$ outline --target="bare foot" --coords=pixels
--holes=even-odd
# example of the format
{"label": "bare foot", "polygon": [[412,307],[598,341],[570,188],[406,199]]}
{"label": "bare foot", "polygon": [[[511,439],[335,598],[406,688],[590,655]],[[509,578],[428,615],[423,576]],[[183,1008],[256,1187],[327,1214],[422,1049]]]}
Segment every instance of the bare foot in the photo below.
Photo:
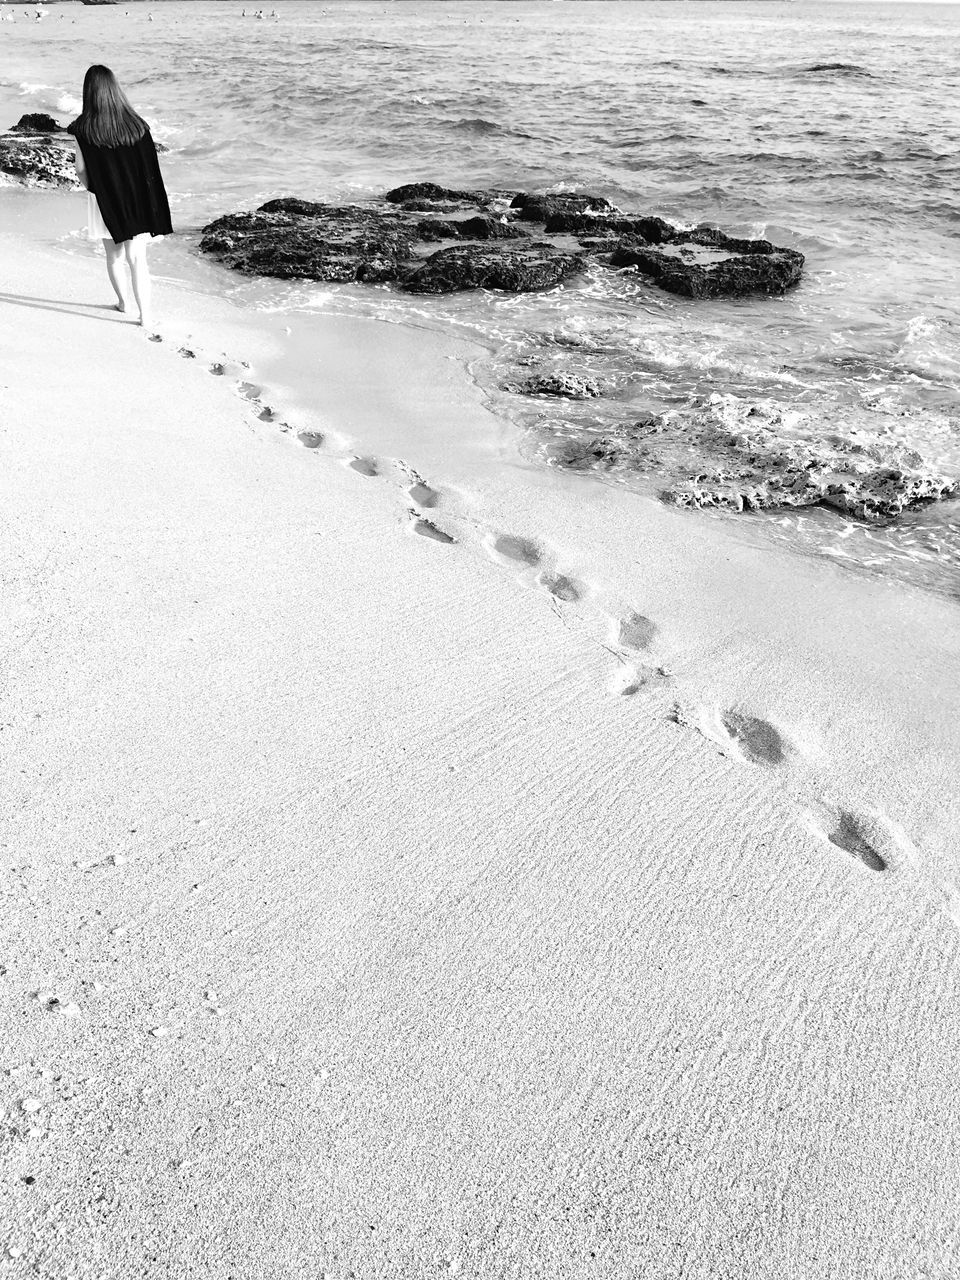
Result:
{"label": "bare foot", "polygon": [[125,313],[127,309],[126,303],[121,300],[115,306],[116,310],[121,313]]}

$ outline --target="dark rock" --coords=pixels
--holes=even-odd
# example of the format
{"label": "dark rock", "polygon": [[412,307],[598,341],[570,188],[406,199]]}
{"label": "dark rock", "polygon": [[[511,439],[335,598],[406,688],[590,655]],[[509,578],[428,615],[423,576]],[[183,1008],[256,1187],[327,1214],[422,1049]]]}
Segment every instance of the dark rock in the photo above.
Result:
{"label": "dark rock", "polygon": [[260,274],[283,278],[303,278],[335,282],[352,281],[380,282],[397,279],[413,254],[413,227],[398,215],[355,206],[337,207],[287,199],[270,202],[254,213],[225,216],[205,227],[199,248],[245,274]]}
{"label": "dark rock", "polygon": [[445,293],[468,289],[482,288],[515,292],[532,292],[551,288],[582,268],[584,260],[579,256],[560,252],[550,245],[533,244],[528,247],[506,251],[474,245],[455,246],[435,252],[423,264],[407,273],[401,282],[406,291],[420,293]]}
{"label": "dark rock", "polygon": [[545,223],[551,218],[564,213],[587,213],[605,210],[612,210],[613,206],[603,197],[566,193],[554,194],[518,193],[511,202],[511,207],[519,210],[519,217],[524,221],[541,222]]}
{"label": "dark rock", "polygon": [[319,202],[313,202],[294,197],[285,197],[269,201],[259,207],[258,212],[263,213],[287,213],[298,216],[323,216],[329,212],[330,206]]}
{"label": "dark rock", "polygon": [[384,198],[390,204],[401,204],[421,201],[482,205],[487,197],[487,193],[480,191],[466,191],[449,189],[432,182],[418,182],[403,185],[387,192]]}
{"label": "dark rock", "polygon": [[578,374],[562,371],[557,373],[537,375],[520,384],[509,384],[503,388],[516,394],[533,395],[542,395],[580,400],[601,396],[601,388],[595,381]]}
{"label": "dark rock", "polygon": [[550,216],[544,229],[549,235],[566,233],[581,236],[614,237],[633,237],[651,244],[668,243],[678,235],[678,229],[660,217],[635,218],[612,215],[608,216],[586,213],[563,212]]}
{"label": "dark rock", "polygon": [[[710,226],[684,233],[662,218],[623,215],[601,197],[568,193],[545,196],[494,191],[463,191],[425,182],[396,187],[381,204],[338,206],[292,197],[270,200],[253,213],[226,215],[204,228],[200,249],[244,273],[333,281],[395,281],[408,291],[436,293],[476,287],[524,292],[552,287],[582,268],[587,254],[610,265],[636,267],[667,289],[698,298],[749,292],[781,292],[800,278],[803,255],[762,241],[738,240]],[[530,222],[544,221],[543,233],[528,231]],[[578,237],[580,251],[571,252],[571,236]],[[506,198],[512,198],[512,212],[503,213]],[[427,246],[454,242],[430,253]]]}
{"label": "dark rock", "polygon": [[426,242],[434,242],[446,240],[455,240],[460,239],[460,224],[440,219],[424,219],[417,224],[418,238]]}
{"label": "dark rock", "polygon": [[26,186],[69,189],[81,189],[76,172],[72,139],[70,135],[9,132],[0,136],[0,170]]}
{"label": "dark rock", "polygon": [[752,293],[780,294],[800,280],[805,257],[796,250],[778,249],[764,241],[740,241],[743,248],[735,250],[714,247],[687,240],[660,247],[651,247],[636,241],[627,240],[620,243],[611,255],[610,264],[617,267],[633,266],[667,291],[693,298],[736,296]]}
{"label": "dark rock", "polygon": [[9,132],[15,134],[39,134],[62,133],[66,132],[65,127],[61,125],[52,117],[45,113],[24,114],[16,124],[10,128]]}
{"label": "dark rock", "polygon": [[425,241],[460,240],[479,240],[522,239],[529,238],[529,234],[525,229],[512,225],[490,215],[480,215],[469,218],[455,220],[435,218],[421,220],[417,225],[418,237]]}
{"label": "dark rock", "polygon": [[529,238],[529,232],[522,228],[489,215],[482,215],[465,219],[457,224],[462,239],[481,240],[520,239]]}
{"label": "dark rock", "polygon": [[769,241],[762,239],[749,239],[732,237],[717,228],[701,225],[690,231],[678,234],[675,239],[681,243],[704,246],[741,254],[773,254],[777,248]]}

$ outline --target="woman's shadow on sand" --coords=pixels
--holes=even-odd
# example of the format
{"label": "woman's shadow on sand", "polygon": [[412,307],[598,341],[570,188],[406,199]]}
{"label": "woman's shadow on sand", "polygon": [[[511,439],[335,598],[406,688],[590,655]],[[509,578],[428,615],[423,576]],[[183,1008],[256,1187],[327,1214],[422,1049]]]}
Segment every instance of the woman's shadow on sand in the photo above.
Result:
{"label": "woman's shadow on sand", "polygon": [[68,300],[57,300],[21,295],[0,291],[0,304],[5,303],[33,309],[41,309],[85,318],[110,322],[128,322],[131,317],[130,312],[122,313],[117,310],[115,304],[95,304],[73,303]]}

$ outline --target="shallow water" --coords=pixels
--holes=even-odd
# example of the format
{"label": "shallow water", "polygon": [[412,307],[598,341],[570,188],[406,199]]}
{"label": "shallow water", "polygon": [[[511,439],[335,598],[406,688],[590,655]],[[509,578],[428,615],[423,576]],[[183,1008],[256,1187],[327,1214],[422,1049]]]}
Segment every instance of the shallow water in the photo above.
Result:
{"label": "shallow water", "polygon": [[[632,276],[595,268],[571,286],[533,297],[478,295],[412,300],[388,291],[230,282],[231,292],[251,305],[323,307],[462,329],[483,336],[491,357],[477,373],[501,406],[519,421],[530,453],[549,463],[569,444],[615,433],[636,420],[663,413],[674,426],[647,457],[590,478],[652,491],[713,464],[697,452],[702,426],[724,428],[758,415],[785,444],[857,441],[888,459],[917,455],[947,476],[960,476],[960,115],[958,111],[960,6],[876,4],[530,3],[280,3],[278,21],[241,18],[242,4],[169,1],[112,8],[57,6],[40,22],[3,23],[0,106],[13,121],[25,109],[73,114],[84,67],[95,59],[112,65],[172,152],[163,159],[177,226],[187,234],[161,247],[161,268],[198,278],[187,256],[208,217],[286,193],[322,199],[363,198],[415,177],[467,185],[591,190],[629,209],[766,236],[808,255],[804,284],[783,298],[703,303],[674,298]],[[749,537],[782,539],[864,571],[892,574],[936,590],[954,591],[960,552],[960,502],[924,507],[888,528],[874,528],[817,508],[735,518]],[[598,378],[607,394],[584,404],[544,402],[504,394],[499,386],[528,368],[568,368]],[[219,268],[203,267],[206,284],[223,287]]]}

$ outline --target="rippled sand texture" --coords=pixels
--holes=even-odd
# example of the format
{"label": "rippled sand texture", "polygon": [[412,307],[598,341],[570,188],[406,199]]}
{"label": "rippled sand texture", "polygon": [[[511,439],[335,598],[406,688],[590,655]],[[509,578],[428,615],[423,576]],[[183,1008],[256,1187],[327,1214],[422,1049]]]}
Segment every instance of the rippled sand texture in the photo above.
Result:
{"label": "rippled sand texture", "polygon": [[[3,371],[0,749],[0,1259],[9,1279],[308,1280],[626,1280],[867,1280],[956,1275],[960,912],[960,652],[954,605],[930,599],[921,618],[897,587],[738,543],[726,528],[635,494],[520,464],[463,369],[464,343],[356,318],[260,317],[161,283],[162,328],[147,336],[109,307],[103,266],[0,236]],[[289,369],[311,371],[299,394],[283,389]]]}

